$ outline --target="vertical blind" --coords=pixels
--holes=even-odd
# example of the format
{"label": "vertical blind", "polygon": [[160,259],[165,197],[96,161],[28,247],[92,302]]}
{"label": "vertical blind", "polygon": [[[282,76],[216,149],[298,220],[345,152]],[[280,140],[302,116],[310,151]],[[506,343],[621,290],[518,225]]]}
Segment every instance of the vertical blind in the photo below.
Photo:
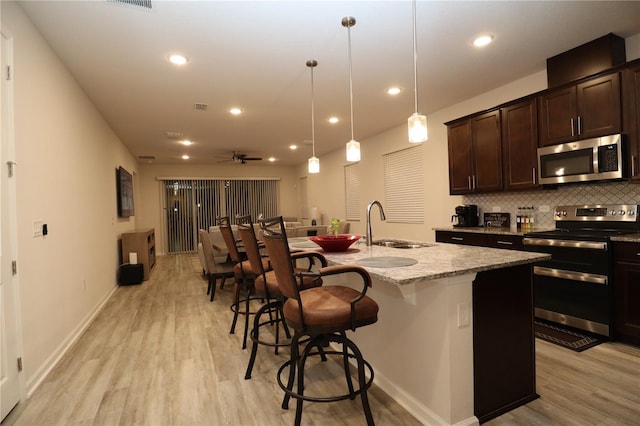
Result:
{"label": "vertical blind", "polygon": [[274,179],[161,179],[166,216],[167,248],[167,253],[192,252],[196,250],[198,240],[197,235],[198,229],[207,229],[211,226],[216,225],[216,218],[222,216],[229,216],[233,224],[235,216],[250,214],[255,221],[261,214],[265,217],[273,217],[278,215],[279,181]]}
{"label": "vertical blind", "polygon": [[346,220],[351,221],[360,221],[360,172],[359,163],[354,164],[346,165],[344,168],[345,184],[345,192]]}
{"label": "vertical blind", "polygon": [[422,152],[422,144],[417,146],[384,155],[385,201],[384,209],[387,222],[408,223],[424,223],[424,186]]}

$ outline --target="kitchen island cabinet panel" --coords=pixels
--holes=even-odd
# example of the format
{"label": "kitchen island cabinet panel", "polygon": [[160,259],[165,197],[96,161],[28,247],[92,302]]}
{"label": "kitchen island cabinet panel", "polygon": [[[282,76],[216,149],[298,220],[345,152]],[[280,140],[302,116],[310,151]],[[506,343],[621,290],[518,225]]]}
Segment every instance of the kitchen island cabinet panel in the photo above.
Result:
{"label": "kitchen island cabinet panel", "polygon": [[538,398],[536,391],[535,362],[535,339],[533,323],[533,289],[531,267],[521,267],[480,272],[473,283],[474,413],[481,423],[503,414],[518,406]]}
{"label": "kitchen island cabinet panel", "polygon": [[615,326],[615,338],[620,341],[640,346],[640,243],[614,242],[615,275],[614,299],[615,309],[615,316],[614,320]]}

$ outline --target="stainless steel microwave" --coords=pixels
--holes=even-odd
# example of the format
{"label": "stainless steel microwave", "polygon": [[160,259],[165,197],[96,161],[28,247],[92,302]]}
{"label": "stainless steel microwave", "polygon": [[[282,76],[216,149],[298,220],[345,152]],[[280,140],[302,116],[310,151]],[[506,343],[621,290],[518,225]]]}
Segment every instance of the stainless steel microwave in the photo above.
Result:
{"label": "stainless steel microwave", "polygon": [[623,171],[623,139],[621,134],[609,136],[538,148],[538,176],[540,184],[554,184],[589,181],[619,179],[625,177]]}

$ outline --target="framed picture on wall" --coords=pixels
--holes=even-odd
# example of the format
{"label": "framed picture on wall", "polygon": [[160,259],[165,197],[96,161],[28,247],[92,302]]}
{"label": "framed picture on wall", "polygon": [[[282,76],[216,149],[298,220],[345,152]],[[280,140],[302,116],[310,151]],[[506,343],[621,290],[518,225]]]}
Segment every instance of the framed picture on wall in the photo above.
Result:
{"label": "framed picture on wall", "polygon": [[117,191],[118,213],[118,217],[127,217],[134,216],[133,180],[132,175],[121,166],[117,170],[116,174],[117,176]]}

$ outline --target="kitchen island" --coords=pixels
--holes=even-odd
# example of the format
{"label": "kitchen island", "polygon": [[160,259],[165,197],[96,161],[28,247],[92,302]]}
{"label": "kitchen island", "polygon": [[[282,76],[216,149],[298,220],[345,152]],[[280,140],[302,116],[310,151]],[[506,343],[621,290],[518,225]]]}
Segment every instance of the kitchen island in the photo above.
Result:
{"label": "kitchen island", "polygon": [[[384,262],[385,258],[411,259],[407,267],[366,267],[373,279],[373,286],[367,293],[380,305],[379,320],[373,326],[360,329],[349,336],[356,342],[375,370],[375,383],[425,424],[452,425],[474,425],[506,412],[535,398],[535,360],[533,326],[533,306],[531,272],[533,263],[551,258],[548,254],[434,243],[421,248],[401,249],[359,244],[343,253],[324,253],[330,264],[370,264],[378,258],[383,258],[381,265],[390,266],[395,262]],[[347,284],[345,276],[327,278],[326,283]],[[307,248],[306,243],[291,241],[292,247]]]}

